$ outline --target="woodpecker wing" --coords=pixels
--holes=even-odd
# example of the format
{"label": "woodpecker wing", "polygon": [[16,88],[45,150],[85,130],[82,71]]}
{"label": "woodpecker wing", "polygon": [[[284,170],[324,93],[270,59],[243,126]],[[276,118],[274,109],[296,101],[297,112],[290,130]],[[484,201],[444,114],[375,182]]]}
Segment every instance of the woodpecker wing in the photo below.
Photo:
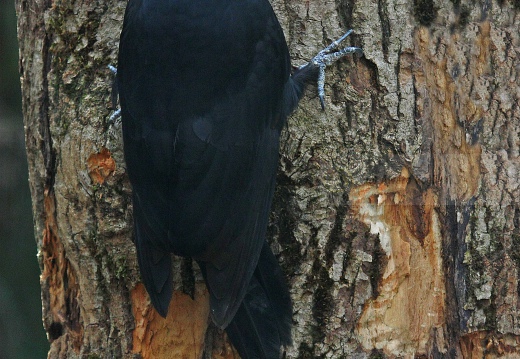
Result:
{"label": "woodpecker wing", "polygon": [[263,246],[278,161],[279,135],[285,120],[283,106],[283,92],[290,73],[290,60],[281,28],[267,0],[227,1],[201,1],[129,0],[121,38],[118,71],[118,83],[122,113],[125,159],[134,194],[134,213],[136,244],[143,281],[157,310],[164,316],[171,296],[171,273],[165,271],[169,263],[165,258],[170,252],[193,257],[205,263],[206,280],[211,294],[212,316],[217,325],[224,327],[230,322],[243,299]]}

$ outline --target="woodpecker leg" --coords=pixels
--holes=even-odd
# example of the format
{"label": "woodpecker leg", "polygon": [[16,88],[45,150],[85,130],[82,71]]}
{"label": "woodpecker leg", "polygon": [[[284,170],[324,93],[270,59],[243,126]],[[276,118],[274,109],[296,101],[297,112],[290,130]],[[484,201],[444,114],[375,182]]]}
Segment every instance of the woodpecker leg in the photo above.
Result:
{"label": "woodpecker leg", "polygon": [[318,67],[319,71],[318,80],[318,95],[320,100],[321,106],[324,111],[325,107],[324,97],[325,93],[324,90],[325,78],[325,70],[327,66],[329,66],[335,62],[348,54],[356,52],[358,53],[362,53],[362,49],[355,47],[347,47],[337,50],[346,37],[350,35],[353,30],[349,30],[341,37],[319,52],[310,62],[314,66]]}
{"label": "woodpecker leg", "polygon": [[109,118],[109,123],[113,123],[121,117],[121,109],[117,109]]}
{"label": "woodpecker leg", "polygon": [[[112,124],[121,117],[121,110],[117,105],[117,98],[118,94],[116,78],[114,80],[112,88],[112,107],[114,111],[114,113],[110,116],[109,120],[109,124]],[[117,68],[111,65],[107,65],[108,68],[116,77],[117,73]]]}

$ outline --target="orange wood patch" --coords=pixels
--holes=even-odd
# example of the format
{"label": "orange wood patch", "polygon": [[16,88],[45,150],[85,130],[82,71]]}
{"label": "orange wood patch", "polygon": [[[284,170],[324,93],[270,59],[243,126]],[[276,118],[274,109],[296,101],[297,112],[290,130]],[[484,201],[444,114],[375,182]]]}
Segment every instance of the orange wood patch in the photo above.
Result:
{"label": "orange wood patch", "polygon": [[114,159],[113,159],[109,150],[103,147],[100,152],[90,155],[87,161],[90,176],[93,182],[99,184],[103,184],[107,178],[109,176],[115,171],[116,165]]}

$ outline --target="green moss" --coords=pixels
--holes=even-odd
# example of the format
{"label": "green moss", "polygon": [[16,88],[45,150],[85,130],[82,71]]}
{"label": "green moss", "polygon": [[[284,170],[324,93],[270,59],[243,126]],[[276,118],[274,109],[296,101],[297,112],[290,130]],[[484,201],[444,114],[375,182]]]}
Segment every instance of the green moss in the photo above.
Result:
{"label": "green moss", "polygon": [[127,277],[128,273],[128,268],[127,264],[126,259],[125,257],[118,257],[115,262],[115,277],[119,280],[120,280]]}
{"label": "green moss", "polygon": [[96,193],[102,189],[101,185],[98,183],[93,183],[91,187],[91,188],[93,195],[94,197]]}
{"label": "green moss", "polygon": [[500,253],[504,250],[504,232],[503,224],[497,223],[497,219],[495,214],[493,210],[486,206],[485,209],[485,220],[487,231],[490,237],[490,242],[488,250],[486,254],[490,254],[491,255],[495,254]]}
{"label": "green moss", "polygon": [[66,119],[66,116],[57,116],[56,121],[57,124],[61,132],[60,133],[60,137],[64,136],[67,133],[70,126],[71,122]]}
{"label": "green moss", "polygon": [[433,0],[414,0],[414,14],[416,19],[421,25],[426,26],[430,26],[436,18],[438,9],[434,5]]}
{"label": "green moss", "polygon": [[106,250],[102,250],[102,251],[95,254],[96,261],[99,263],[104,263],[106,269],[110,272],[108,273],[113,273],[114,277],[118,280],[122,280],[128,276],[128,267],[126,258],[124,256],[114,255],[109,254]]}
{"label": "green moss", "polygon": [[87,235],[84,239],[84,243],[90,248],[90,247],[95,248],[97,247],[97,231],[95,230],[90,230]]}

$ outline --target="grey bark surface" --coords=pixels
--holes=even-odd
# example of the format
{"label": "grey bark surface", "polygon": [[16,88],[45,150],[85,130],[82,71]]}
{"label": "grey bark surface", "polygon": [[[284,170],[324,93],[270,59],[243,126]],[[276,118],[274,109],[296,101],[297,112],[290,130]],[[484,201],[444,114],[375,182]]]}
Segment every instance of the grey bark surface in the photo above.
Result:
{"label": "grey bark surface", "polygon": [[[349,39],[351,45],[364,48],[364,56],[346,58],[328,70],[326,85],[326,112],[322,112],[313,87],[283,132],[278,183],[273,205],[268,238],[289,280],[294,306],[293,346],[287,349],[287,358],[516,357],[520,351],[519,277],[520,259],[519,149],[520,145],[520,6],[517,1],[434,1],[428,0],[328,1],[272,0],[285,32],[295,66],[304,63],[351,27],[356,31]],[[141,285],[132,240],[130,187],[125,174],[120,124],[109,124],[111,75],[106,65],[115,64],[125,2],[17,0],[23,109],[36,235],[41,270],[43,321],[51,344],[49,358],[118,358],[233,357],[220,331],[207,326],[207,295],[195,265],[177,258],[173,315],[163,322],[155,317]],[[194,310],[197,321],[181,315]]]}

